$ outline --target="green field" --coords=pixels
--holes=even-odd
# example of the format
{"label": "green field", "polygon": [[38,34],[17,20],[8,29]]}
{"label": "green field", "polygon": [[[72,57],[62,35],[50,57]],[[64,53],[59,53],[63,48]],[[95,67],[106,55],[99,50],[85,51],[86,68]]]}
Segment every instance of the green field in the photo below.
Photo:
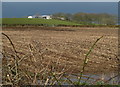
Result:
{"label": "green field", "polygon": [[39,19],[35,18],[31,19],[25,18],[3,18],[2,20],[2,24],[9,24],[7,25],[12,24],[10,25],[15,24],[36,24],[34,25],[38,24],[49,25],[79,25],[81,24],[73,23],[75,22],[65,21],[53,19],[48,19],[50,20],[46,19]]}

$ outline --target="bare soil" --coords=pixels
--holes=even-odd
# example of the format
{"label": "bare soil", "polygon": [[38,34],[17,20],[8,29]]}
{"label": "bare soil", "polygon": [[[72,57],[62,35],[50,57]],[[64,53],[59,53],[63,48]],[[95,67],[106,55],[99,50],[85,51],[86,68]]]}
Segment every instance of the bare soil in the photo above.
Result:
{"label": "bare soil", "polygon": [[[69,72],[78,73],[82,70],[83,63],[85,56],[91,47],[94,43],[99,37],[103,36],[103,38],[99,40],[95,47],[92,51],[88,57],[89,59],[88,63],[85,69],[85,72],[90,73],[103,73],[113,72],[118,70],[118,29],[112,28],[91,28],[67,27],[68,28],[62,27],[46,27],[26,28],[12,28],[8,27],[10,28],[3,28],[3,32],[8,35],[13,42],[16,49],[17,50],[20,57],[27,56],[21,61],[23,62],[21,66],[25,66],[29,68],[30,66],[31,71],[35,69],[35,68],[39,68],[39,70],[43,70],[42,69],[41,67],[40,69],[41,63],[43,67],[49,67],[47,68],[55,67],[53,68],[57,70],[60,71],[66,68],[66,72]],[[6,58],[13,58],[10,55],[14,54],[11,44],[5,36],[3,36],[3,49],[5,53],[6,54],[7,54]],[[31,63],[27,60],[31,58],[29,55],[33,55],[32,56],[34,60],[30,60],[33,61]]]}

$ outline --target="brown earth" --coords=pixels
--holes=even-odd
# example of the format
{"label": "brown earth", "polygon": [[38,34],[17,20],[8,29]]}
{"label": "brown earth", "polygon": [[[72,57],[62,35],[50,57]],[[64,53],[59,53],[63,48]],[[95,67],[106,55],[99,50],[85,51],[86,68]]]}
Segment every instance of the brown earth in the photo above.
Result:
{"label": "brown earth", "polygon": [[[85,72],[94,73],[100,73],[104,72],[105,73],[117,71],[118,67],[118,57],[117,59],[118,51],[118,29],[112,28],[78,28],[71,27],[66,28],[62,27],[48,27],[24,28],[12,28],[8,27],[10,28],[3,28],[3,32],[8,35],[13,42],[17,51],[18,51],[18,55],[21,57],[26,56],[22,61],[21,67],[22,66],[30,67],[31,71],[35,69],[35,68],[39,68],[39,70],[42,70],[41,65],[42,63],[42,67],[46,67],[50,68],[53,67],[57,70],[60,71],[64,69],[68,72],[72,72],[77,73],[81,71],[83,64],[83,63],[85,56],[91,47],[94,43],[99,37],[104,36],[98,42],[88,57],[89,59],[88,63],[85,69]],[[3,47],[4,53],[6,58],[11,58],[14,53],[11,45],[4,35],[3,37]],[[30,60],[32,61],[30,64]]]}

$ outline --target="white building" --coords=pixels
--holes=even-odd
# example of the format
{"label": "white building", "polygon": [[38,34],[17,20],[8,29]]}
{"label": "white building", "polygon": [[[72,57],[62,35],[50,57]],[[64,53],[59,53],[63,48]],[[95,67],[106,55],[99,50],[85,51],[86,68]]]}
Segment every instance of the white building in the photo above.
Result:
{"label": "white building", "polygon": [[44,19],[52,19],[50,15],[42,15],[41,17]]}
{"label": "white building", "polygon": [[28,18],[39,18],[48,19],[52,19],[50,15],[34,15],[32,16],[28,16]]}
{"label": "white building", "polygon": [[38,14],[36,15],[31,16],[34,18],[40,18],[42,17]]}
{"label": "white building", "polygon": [[28,16],[28,18],[33,18],[33,16]]}

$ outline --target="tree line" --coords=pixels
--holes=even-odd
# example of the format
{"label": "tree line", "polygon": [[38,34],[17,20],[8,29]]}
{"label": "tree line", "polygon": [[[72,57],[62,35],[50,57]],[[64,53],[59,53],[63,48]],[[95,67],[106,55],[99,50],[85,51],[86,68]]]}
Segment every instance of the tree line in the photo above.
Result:
{"label": "tree line", "polygon": [[64,13],[55,13],[52,15],[54,19],[58,19],[63,20],[72,21],[77,23],[89,25],[89,24],[98,25],[96,24],[101,25],[116,25],[117,23],[117,15],[114,15],[106,13],[85,13],[81,12],[79,13],[72,14]]}

